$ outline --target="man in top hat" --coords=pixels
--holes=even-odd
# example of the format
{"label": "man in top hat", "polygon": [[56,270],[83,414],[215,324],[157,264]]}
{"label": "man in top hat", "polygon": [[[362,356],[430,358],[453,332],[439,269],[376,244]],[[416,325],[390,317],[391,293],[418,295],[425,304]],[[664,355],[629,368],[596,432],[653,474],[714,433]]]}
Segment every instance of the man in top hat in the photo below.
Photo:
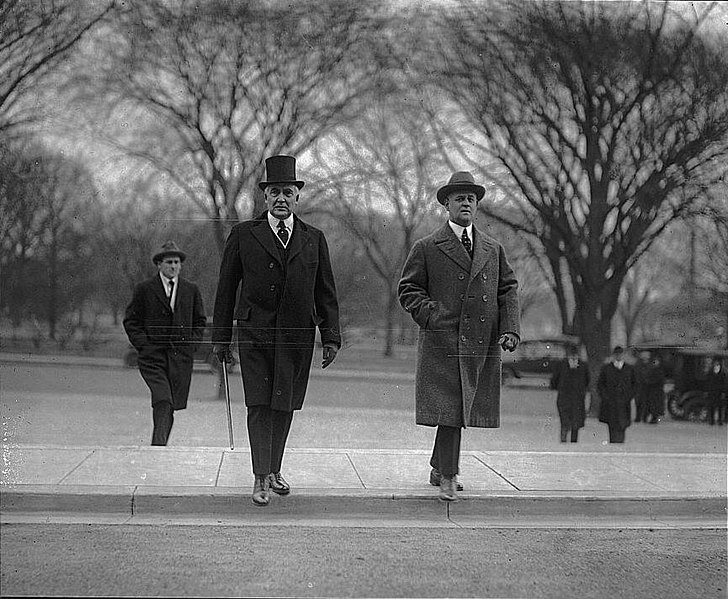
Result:
{"label": "man in top hat", "polygon": [[267,179],[258,183],[264,193],[267,210],[256,218],[235,225],[227,238],[221,263],[214,310],[213,333],[214,350],[220,361],[230,361],[233,319],[237,321],[237,337],[254,479],[252,498],[254,504],[265,507],[270,501],[270,490],[282,496],[290,493],[290,486],[281,474],[283,455],[294,412],[302,408],[308,382],[317,328],[323,345],[322,367],[326,368],[334,359],[340,346],[339,315],[335,283],[326,239],[322,231],[301,220],[294,214],[304,182],[296,178],[295,157],[278,155],[266,159]]}
{"label": "man in top hat", "polygon": [[136,286],[132,299],[126,310],[123,326],[131,343],[138,352],[138,366],[142,377],[150,389],[153,414],[153,431],[151,444],[162,446],[167,444],[174,420],[173,413],[186,408],[193,369],[193,357],[195,349],[202,340],[206,321],[201,294],[196,284],[179,277],[186,254],[180,250],[174,241],[167,241],[151,257],[158,270],[158,274]]}
{"label": "man in top hat", "polygon": [[484,187],[476,184],[470,172],[455,172],[447,184],[438,190],[437,199],[447,210],[448,222],[414,244],[405,263],[398,289],[400,303],[420,327],[416,373],[416,424],[438,427],[431,459],[430,484],[440,487],[439,498],[445,501],[457,500],[457,491],[463,488],[458,481],[461,432],[464,427],[499,428],[500,406],[501,349],[513,351],[520,341],[519,304],[517,294],[518,283],[501,245],[474,225],[476,209],[485,192]]}

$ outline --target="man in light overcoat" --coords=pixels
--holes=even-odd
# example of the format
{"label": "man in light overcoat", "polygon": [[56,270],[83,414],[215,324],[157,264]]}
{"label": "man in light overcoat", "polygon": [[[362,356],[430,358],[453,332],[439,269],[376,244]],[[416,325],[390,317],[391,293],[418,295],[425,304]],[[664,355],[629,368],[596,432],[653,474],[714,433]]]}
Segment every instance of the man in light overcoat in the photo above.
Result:
{"label": "man in light overcoat", "polygon": [[476,184],[470,172],[455,172],[447,184],[438,190],[437,199],[447,210],[449,219],[443,226],[414,244],[405,263],[398,289],[400,303],[420,327],[416,372],[416,424],[438,427],[431,459],[430,483],[440,487],[439,498],[445,501],[457,500],[457,491],[463,488],[458,481],[461,432],[466,427],[498,428],[500,424],[501,349],[514,350],[520,341],[518,283],[502,246],[473,224],[478,203],[484,195],[484,187]]}
{"label": "man in light overcoat", "polygon": [[223,253],[215,302],[212,339],[218,359],[228,362],[232,360],[230,349],[233,321],[237,320],[237,339],[247,415],[247,423],[254,478],[252,501],[257,506],[269,505],[270,491],[287,496],[291,487],[281,474],[282,460],[294,413],[302,408],[307,387],[318,326],[322,345],[322,367],[326,368],[334,359],[341,344],[337,295],[327,242],[323,232],[298,218],[294,213],[304,182],[296,178],[294,157],[279,155],[266,159],[267,180],[258,183],[265,196],[267,210],[258,217],[235,225],[228,236]]}

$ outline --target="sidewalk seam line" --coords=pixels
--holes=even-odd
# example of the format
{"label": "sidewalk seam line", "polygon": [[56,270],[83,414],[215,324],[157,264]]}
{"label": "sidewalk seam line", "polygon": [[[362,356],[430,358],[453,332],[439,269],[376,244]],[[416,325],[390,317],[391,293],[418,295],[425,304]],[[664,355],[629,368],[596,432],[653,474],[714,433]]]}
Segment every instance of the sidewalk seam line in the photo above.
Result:
{"label": "sidewalk seam line", "polygon": [[79,463],[68,472],[59,480],[57,484],[60,485],[77,470],[91,457],[92,457],[97,450],[93,448]]}
{"label": "sidewalk seam line", "polygon": [[499,477],[505,482],[516,490],[521,492],[521,489],[493,468],[488,464],[481,459],[479,455],[473,454],[474,458]]}
{"label": "sidewalk seam line", "polygon": [[354,463],[351,457],[349,452],[347,451],[345,454],[355,473],[360,483],[365,490],[367,488]]}
{"label": "sidewalk seam line", "polygon": [[219,479],[224,459],[225,453],[224,449],[221,453],[221,454],[216,474],[214,487],[218,487]]}

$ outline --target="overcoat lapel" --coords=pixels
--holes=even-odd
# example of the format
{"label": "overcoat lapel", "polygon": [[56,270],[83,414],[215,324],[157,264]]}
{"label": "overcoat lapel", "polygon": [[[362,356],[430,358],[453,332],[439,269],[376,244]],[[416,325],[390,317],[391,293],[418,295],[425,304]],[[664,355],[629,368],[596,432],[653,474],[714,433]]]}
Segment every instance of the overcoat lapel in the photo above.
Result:
{"label": "overcoat lapel", "polygon": [[461,241],[455,235],[447,222],[436,234],[434,241],[435,245],[446,255],[467,272],[471,272],[471,260]]}
{"label": "overcoat lapel", "polygon": [[268,253],[276,260],[280,263],[281,259],[280,252],[276,246],[276,242],[267,220],[267,213],[264,213],[263,217],[252,226],[252,234]]}
{"label": "overcoat lapel", "polygon": [[169,305],[169,299],[165,290],[160,276],[156,275],[153,279],[153,283],[152,287],[155,293],[165,307],[168,312],[171,312],[171,309]]}
{"label": "overcoat lapel", "polygon": [[295,256],[300,253],[304,246],[307,244],[309,235],[306,227],[298,218],[294,216],[295,221],[293,234],[288,247],[288,262],[290,263]]}
{"label": "overcoat lapel", "polygon": [[494,249],[492,244],[481,231],[474,226],[473,229],[474,234],[473,245],[474,243],[472,266],[470,273],[470,280],[474,279],[482,269],[483,269]]}

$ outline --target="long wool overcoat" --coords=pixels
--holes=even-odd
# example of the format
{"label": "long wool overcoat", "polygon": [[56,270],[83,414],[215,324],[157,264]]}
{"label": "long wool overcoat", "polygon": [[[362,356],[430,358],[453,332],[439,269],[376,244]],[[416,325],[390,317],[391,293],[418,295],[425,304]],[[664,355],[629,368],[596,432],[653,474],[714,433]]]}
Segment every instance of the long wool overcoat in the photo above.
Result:
{"label": "long wool overcoat", "polygon": [[265,211],[259,218],[237,224],[230,232],[223,252],[214,310],[212,342],[227,344],[231,342],[233,319],[237,320],[238,345],[246,406],[267,405],[276,410],[287,411],[300,410],[304,401],[314,349],[316,329],[318,325],[322,344],[340,347],[339,312],[334,279],[327,243],[323,232],[295,217],[293,232],[286,253],[270,228]]}
{"label": "long wool overcoat", "polygon": [[620,370],[611,361],[602,366],[597,383],[597,389],[600,400],[599,421],[620,429],[625,429],[631,425],[631,402],[636,393],[637,383],[633,366],[625,363]]}
{"label": "long wool overcoat", "polygon": [[519,306],[517,294],[518,283],[501,244],[473,226],[474,253],[472,259],[447,223],[443,227],[414,243],[405,264],[398,289],[400,303],[420,327],[416,373],[416,424],[432,426],[437,425],[496,428],[500,425],[501,350],[497,339],[505,332],[520,334]]}
{"label": "long wool overcoat", "polygon": [[170,307],[160,276],[156,275],[136,286],[132,299],[126,310],[123,325],[130,341],[138,352],[138,367],[143,378],[150,389],[152,405],[165,401],[170,402],[175,410],[186,409],[193,368],[194,349],[202,341],[206,320],[201,295],[197,285],[179,277],[174,312]]}
{"label": "long wool overcoat", "polygon": [[575,368],[571,368],[567,359],[558,368],[550,382],[551,388],[557,390],[557,409],[561,425],[570,429],[576,429],[584,427],[585,421],[585,399],[589,384],[589,372],[587,364],[580,360]]}

